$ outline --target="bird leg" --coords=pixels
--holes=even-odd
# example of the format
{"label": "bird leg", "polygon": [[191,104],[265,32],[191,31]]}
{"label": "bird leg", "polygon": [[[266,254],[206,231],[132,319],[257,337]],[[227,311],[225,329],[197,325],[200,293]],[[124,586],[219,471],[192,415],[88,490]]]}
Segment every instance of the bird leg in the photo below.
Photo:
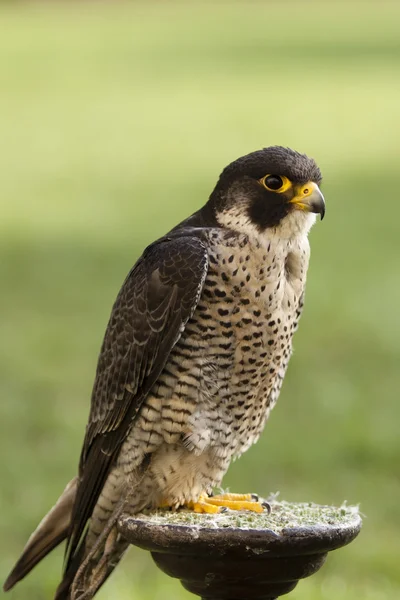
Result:
{"label": "bird leg", "polygon": [[265,508],[270,513],[271,509],[270,505],[264,501],[260,503],[257,494],[239,494],[227,493],[214,496],[209,496],[205,493],[203,493],[196,502],[191,502],[186,506],[195,512],[200,513],[217,513],[224,509],[239,510],[246,510],[261,513]]}
{"label": "bird leg", "polygon": [[104,550],[101,559],[91,572],[87,586],[87,588],[83,594],[77,597],[77,600],[90,600],[95,594],[106,578],[110,564],[110,560],[117,543],[118,537],[118,532],[115,525],[111,530],[106,540]]}
{"label": "bird leg", "polygon": [[[123,497],[116,507],[103,530],[78,569],[71,587],[71,600],[90,600],[99,588],[107,576],[110,558],[117,543],[118,534],[116,523],[125,505],[125,497]],[[100,558],[88,577],[86,572],[91,562],[100,550],[104,543],[104,547]]]}

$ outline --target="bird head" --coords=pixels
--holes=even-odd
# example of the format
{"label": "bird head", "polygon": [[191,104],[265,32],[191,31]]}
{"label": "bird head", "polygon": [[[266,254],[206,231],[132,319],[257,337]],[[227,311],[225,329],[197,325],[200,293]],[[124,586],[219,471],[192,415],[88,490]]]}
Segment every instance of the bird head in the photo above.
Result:
{"label": "bird head", "polygon": [[213,208],[215,216],[220,225],[245,233],[252,231],[260,233],[272,228],[279,229],[286,237],[305,230],[307,232],[315,221],[316,214],[320,214],[322,219],[325,212],[324,198],[319,188],[322,178],[320,170],[314,160],[291,149],[278,146],[272,146],[249,154],[233,162],[224,169],[210,198],[209,203]]}

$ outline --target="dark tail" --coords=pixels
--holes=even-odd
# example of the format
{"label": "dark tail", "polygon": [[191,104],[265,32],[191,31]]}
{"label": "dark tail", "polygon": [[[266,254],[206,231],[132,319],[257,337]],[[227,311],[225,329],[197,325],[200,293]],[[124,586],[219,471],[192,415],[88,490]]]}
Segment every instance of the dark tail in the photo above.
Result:
{"label": "dark tail", "polygon": [[81,539],[77,549],[68,562],[61,582],[55,594],[54,600],[77,600],[81,598],[87,600],[92,599],[96,593],[110,575],[130,544],[117,532],[117,521],[125,505],[124,496],[118,503],[100,534],[88,544],[87,531]]}
{"label": "dark tail", "polygon": [[[44,518],[29,539],[23,551],[21,556],[15,565],[3,586],[4,591],[10,590],[15,584],[26,576],[38,562],[44,558],[48,553],[67,537],[69,529],[73,505],[76,494],[78,478],[76,477],[69,482],[56,504]],[[60,596],[58,600],[66,599],[68,596]]]}
{"label": "dark tail", "polygon": [[82,560],[84,552],[84,544],[82,544],[71,561],[68,567],[63,576],[62,580],[57,589],[53,600],[70,600],[70,595],[71,587]]}
{"label": "dark tail", "polygon": [[[78,573],[81,569],[85,556],[85,543],[81,545],[71,561],[55,594],[54,600],[79,600],[81,594],[88,600],[92,598],[108,578],[122,557],[129,545],[125,540],[118,536],[118,538],[113,546],[110,556],[105,557],[103,552],[102,568],[98,570],[94,567],[96,574],[93,571],[93,564],[90,562],[84,572]],[[75,581],[78,576],[79,582]]]}

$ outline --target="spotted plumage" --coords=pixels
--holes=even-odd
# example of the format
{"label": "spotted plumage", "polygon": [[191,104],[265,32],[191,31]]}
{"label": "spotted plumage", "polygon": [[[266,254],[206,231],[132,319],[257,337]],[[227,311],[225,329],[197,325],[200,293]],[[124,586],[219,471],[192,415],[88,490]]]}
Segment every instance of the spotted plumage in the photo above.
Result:
{"label": "spotted plumage", "polygon": [[7,590],[64,537],[68,537],[65,575],[55,599],[90,598],[114,568],[127,545],[114,526],[121,507],[132,512],[164,505],[175,508],[193,503],[220,484],[230,462],[256,442],[277,399],[292,350],[292,338],[302,310],[309,255],[308,233],[317,213],[324,214],[324,201],[318,187],[322,178],[314,160],[288,149],[274,146],[248,155],[226,167],[206,205],[145,250],[125,281],[115,303],[100,354],[78,476],[39,527],[7,581]]}

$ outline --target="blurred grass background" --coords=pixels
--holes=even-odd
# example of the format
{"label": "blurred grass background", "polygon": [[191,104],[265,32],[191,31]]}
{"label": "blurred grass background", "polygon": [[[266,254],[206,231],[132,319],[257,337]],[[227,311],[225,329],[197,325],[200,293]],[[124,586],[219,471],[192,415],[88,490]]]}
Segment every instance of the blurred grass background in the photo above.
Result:
{"label": "blurred grass background", "polygon": [[[362,534],[351,546],[331,555],[319,574],[302,582],[290,596],[294,600],[379,600],[400,597],[400,518],[399,369],[400,353],[399,208],[398,189],[400,78],[399,3],[349,2],[92,3],[85,4],[2,4],[0,10],[0,171],[1,175],[0,260],[1,507],[0,576],[5,577],[29,535],[75,473],[86,420],[97,355],[112,303],[121,283],[143,247],[200,206],[208,196],[222,167],[242,154],[273,143],[291,146],[316,158],[325,176],[323,188],[327,201],[327,217],[311,233],[312,255],[305,312],[295,342],[295,351],[278,405],[260,442],[231,468],[223,483],[236,491],[279,492],[285,500],[327,503],[359,503],[366,517]],[[132,550],[97,598],[159,600],[170,597],[189,600],[190,594],[157,570],[146,553]],[[60,576],[63,552],[60,548],[7,596],[12,600],[50,598]]]}

